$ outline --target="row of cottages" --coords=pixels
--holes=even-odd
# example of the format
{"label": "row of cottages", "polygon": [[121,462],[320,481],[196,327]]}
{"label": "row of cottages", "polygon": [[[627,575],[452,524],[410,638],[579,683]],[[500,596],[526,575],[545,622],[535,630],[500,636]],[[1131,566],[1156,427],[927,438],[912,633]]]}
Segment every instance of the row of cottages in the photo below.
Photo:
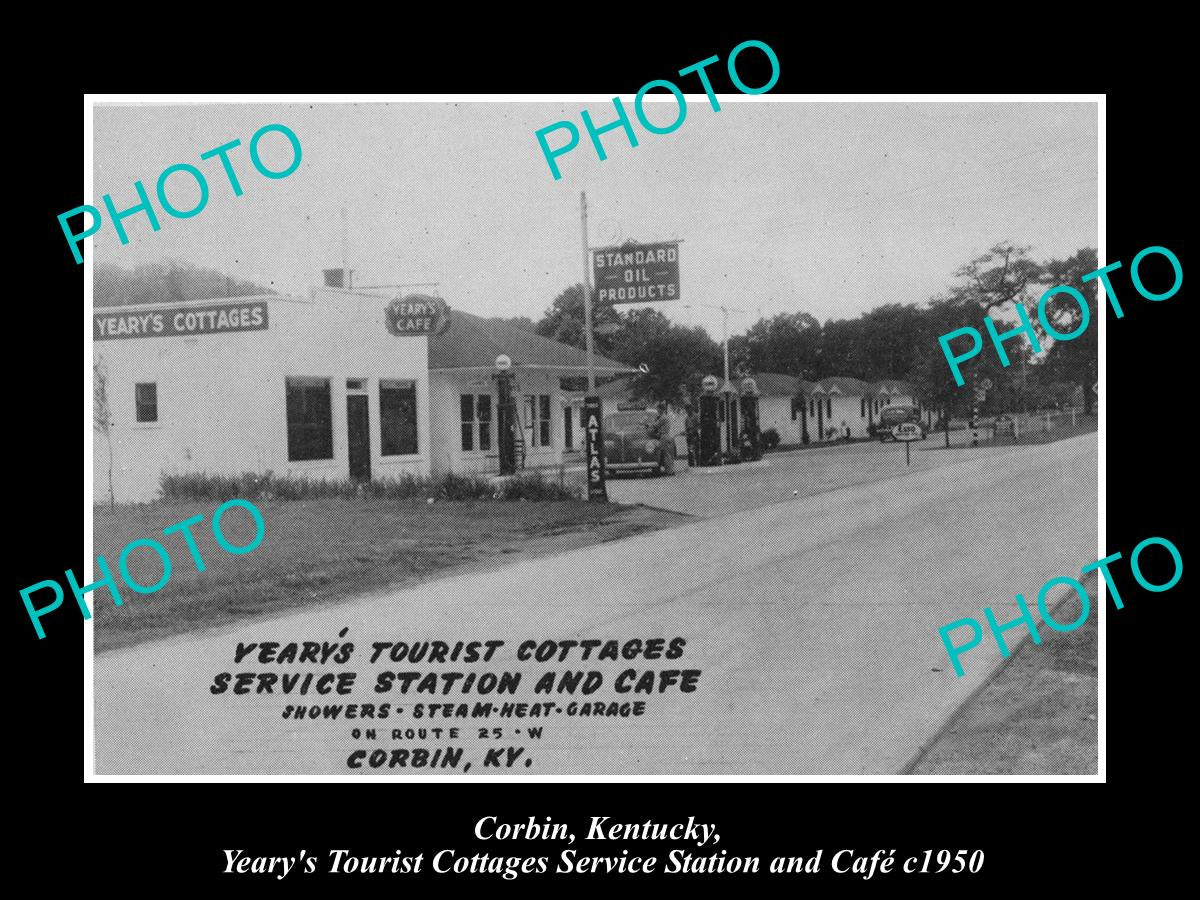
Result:
{"label": "row of cottages", "polygon": [[760,394],[760,420],[762,429],[775,428],[784,444],[816,442],[844,436],[848,428],[851,438],[868,438],[884,406],[905,404],[917,406],[928,425],[932,427],[932,409],[922,408],[912,385],[902,380],[888,379],[871,383],[848,377],[830,377],[814,383],[779,373],[763,373],[754,377]]}

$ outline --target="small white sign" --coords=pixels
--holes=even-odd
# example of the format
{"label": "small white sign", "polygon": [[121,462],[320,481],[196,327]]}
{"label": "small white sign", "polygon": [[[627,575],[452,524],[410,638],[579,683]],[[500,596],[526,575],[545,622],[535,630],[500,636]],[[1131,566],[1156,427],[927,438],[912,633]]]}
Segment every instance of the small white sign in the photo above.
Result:
{"label": "small white sign", "polygon": [[913,441],[922,439],[922,431],[919,425],[909,422],[896,425],[891,431],[895,440],[900,441]]}

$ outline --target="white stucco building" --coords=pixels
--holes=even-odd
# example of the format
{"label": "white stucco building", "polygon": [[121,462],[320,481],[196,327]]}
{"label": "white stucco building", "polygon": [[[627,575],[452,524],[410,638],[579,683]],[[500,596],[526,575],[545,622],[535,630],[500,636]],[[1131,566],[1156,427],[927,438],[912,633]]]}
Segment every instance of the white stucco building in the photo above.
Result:
{"label": "white stucco building", "polygon": [[[561,379],[586,374],[585,353],[518,327],[452,310],[446,330],[432,335],[398,333],[388,325],[386,310],[393,297],[323,286],[302,297],[267,295],[168,304],[98,307],[93,314],[93,351],[105,377],[108,432],[94,433],[93,499],[107,502],[110,486],[116,502],[142,502],[156,497],[162,475],[196,473],[227,475],[270,472],[297,477],[368,480],[404,474],[499,471],[500,421],[496,358],[509,356],[518,451],[525,468],[549,467],[580,460],[583,440],[578,426],[580,395],[561,390]],[[620,363],[596,356],[594,369],[601,378],[629,370]]]}
{"label": "white stucco building", "polygon": [[118,503],[153,499],[162,473],[236,474],[265,471],[314,478],[366,478],[430,471],[428,337],[392,335],[384,323],[387,298],[333,288],[314,288],[308,298],[270,295],[167,304],[96,308],[93,317],[93,357],[105,373],[108,431],[94,433],[93,496],[99,502],[109,498],[109,462],[112,466],[112,493]]}

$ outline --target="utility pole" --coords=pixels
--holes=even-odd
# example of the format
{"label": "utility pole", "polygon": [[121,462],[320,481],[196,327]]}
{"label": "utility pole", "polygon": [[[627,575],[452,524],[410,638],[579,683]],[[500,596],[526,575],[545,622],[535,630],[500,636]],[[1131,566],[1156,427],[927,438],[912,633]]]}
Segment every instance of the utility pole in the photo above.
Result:
{"label": "utility pole", "polygon": [[595,379],[593,349],[593,334],[590,289],[586,193],[581,191],[581,221],[582,243],[583,283],[582,284],[584,309],[587,370],[587,389],[588,395],[593,395],[595,391]]}
{"label": "utility pole", "polygon": [[728,317],[729,309],[725,306],[721,306],[723,317],[723,333],[722,340],[724,359],[724,379],[725,383],[729,383],[730,374],[728,332]]}
{"label": "utility pole", "polygon": [[352,288],[350,271],[348,265],[348,238],[347,209],[344,205],[341,209],[342,229],[342,248],[343,276],[344,280],[343,287],[348,290]]}

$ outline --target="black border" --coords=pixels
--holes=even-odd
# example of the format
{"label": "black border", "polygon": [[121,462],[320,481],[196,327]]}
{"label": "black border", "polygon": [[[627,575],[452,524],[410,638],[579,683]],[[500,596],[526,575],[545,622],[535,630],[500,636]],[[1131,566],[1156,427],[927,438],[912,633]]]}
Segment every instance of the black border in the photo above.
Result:
{"label": "black border", "polygon": [[[581,833],[587,816],[608,813],[623,821],[699,819],[718,823],[730,852],[806,854],[816,848],[984,848],[988,862],[980,876],[916,884],[923,893],[977,887],[1074,889],[1153,868],[1160,820],[1136,812],[1189,767],[1186,741],[1173,740],[1188,721],[1180,693],[1192,630],[1180,625],[1187,585],[1153,596],[1118,574],[1126,609],[1107,614],[1108,784],[484,785],[91,785],[82,785],[81,621],[61,617],[50,640],[33,641],[17,589],[82,562],[77,526],[83,487],[79,463],[80,383],[78,301],[83,276],[65,248],[55,215],[82,202],[79,145],[83,96],[77,82],[65,77],[15,105],[13,114],[37,134],[25,176],[14,180],[23,214],[11,219],[34,232],[18,242],[8,312],[14,459],[8,636],[15,647],[10,742],[25,738],[16,791],[32,801],[14,805],[20,863],[55,881],[83,869],[93,891],[111,887],[260,890],[275,882],[221,876],[223,848],[244,846],[257,853],[319,852],[336,846],[380,854],[473,845],[472,824],[483,815],[568,821]],[[1160,37],[1138,57],[1099,71],[1086,66],[1105,52],[1074,24],[1043,20],[1022,34],[997,20],[936,40],[913,41],[879,20],[859,25],[888,36],[866,41],[853,30],[833,33],[820,24],[731,27],[700,36],[670,30],[655,38],[598,7],[594,28],[494,41],[483,27],[474,46],[457,30],[453,42],[420,32],[385,49],[302,36],[278,54],[288,80],[278,85],[259,61],[164,74],[155,91],[427,91],[593,92],[632,95],[643,82],[729,48],[749,36],[768,42],[780,57],[782,75],[773,92],[922,91],[1108,91],[1108,260],[1128,260],[1146,245],[1167,245],[1187,267],[1182,221],[1188,144],[1174,135],[1184,110]],[[1150,534],[1168,537],[1187,558],[1184,517],[1189,508],[1191,379],[1183,372],[1186,300],[1183,293],[1156,305],[1130,295],[1122,321],[1107,314],[1108,552],[1127,551]],[[695,881],[489,878],[486,889],[691,889]],[[90,91],[144,90],[143,76],[113,67],[82,79]],[[810,882],[725,880],[731,889],[802,891]],[[1038,53],[1039,38],[1058,48],[1066,34],[1069,50]],[[538,854],[538,847],[508,844],[504,853]],[[984,27],[1004,32],[1005,55]],[[859,882],[825,878],[822,890]],[[385,891],[417,885],[388,879]],[[863,889],[898,884],[878,878]],[[345,66],[326,64],[344,53]]]}

